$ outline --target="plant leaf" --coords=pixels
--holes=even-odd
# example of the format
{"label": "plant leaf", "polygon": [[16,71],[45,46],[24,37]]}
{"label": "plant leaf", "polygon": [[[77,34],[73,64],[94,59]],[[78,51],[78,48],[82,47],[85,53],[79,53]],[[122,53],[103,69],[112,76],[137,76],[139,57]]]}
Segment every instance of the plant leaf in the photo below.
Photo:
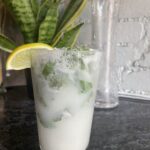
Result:
{"label": "plant leaf", "polygon": [[6,8],[5,8],[3,3],[2,0],[0,2],[0,33],[3,33],[4,31],[5,22],[6,16]]}
{"label": "plant leaf", "polygon": [[79,61],[81,70],[85,70],[86,68],[86,66],[82,58],[79,58]]}
{"label": "plant leaf", "polygon": [[87,81],[81,80],[80,81],[81,93],[85,93],[89,92],[92,88],[92,83]]}
{"label": "plant leaf", "polygon": [[39,30],[41,22],[44,20],[48,10],[50,6],[50,4],[49,0],[42,0],[40,4],[40,7],[39,7],[36,19],[37,22],[36,27],[36,33],[35,31],[36,39],[36,43],[38,40]]}
{"label": "plant leaf", "polygon": [[40,0],[40,4],[42,5],[46,0]]}
{"label": "plant leaf", "polygon": [[55,37],[53,38],[52,45],[54,45],[58,42],[61,37],[62,33],[67,29],[67,27],[74,23],[74,22],[81,13],[84,8],[86,4],[87,0],[71,0],[67,8],[62,16],[58,22],[57,27],[56,34],[55,32]]}
{"label": "plant leaf", "polygon": [[55,63],[53,62],[48,62],[44,67],[42,73],[45,78],[48,78],[46,77],[54,71],[54,69]]}
{"label": "plant leaf", "polygon": [[64,15],[60,19],[58,23],[58,28],[57,30],[59,31],[63,28],[70,25],[70,23],[72,24],[81,13],[83,9],[84,8],[87,1],[88,0],[71,0],[67,8],[64,13]]}
{"label": "plant leaf", "polygon": [[36,21],[30,4],[30,0],[4,0],[4,2],[10,11],[11,13],[14,17],[14,18],[18,24],[24,37],[25,44],[26,43],[30,43],[35,41],[35,35],[36,25]]}
{"label": "plant leaf", "polygon": [[50,43],[51,40],[55,32],[57,24],[58,16],[58,9],[59,3],[51,3],[51,4],[44,20],[41,24],[39,29],[39,33],[38,42],[39,42],[48,43],[46,44]]}
{"label": "plant leaf", "polygon": [[0,49],[1,49],[7,52],[11,53],[14,48],[16,48],[16,46],[14,42],[7,37],[1,34],[0,35]]}
{"label": "plant leaf", "polygon": [[80,24],[74,27],[65,33],[64,34],[62,39],[60,39],[60,40],[56,45],[56,47],[60,48],[63,47],[68,47],[72,48],[76,42],[77,40],[77,38],[80,32],[80,30],[83,25],[83,23]]}
{"label": "plant leaf", "polygon": [[30,0],[30,4],[35,17],[36,18],[38,13],[39,5],[38,1],[36,0]]}
{"label": "plant leaf", "polygon": [[39,10],[37,17],[37,21],[39,25],[43,20],[44,20],[47,13],[51,4],[50,1],[51,0],[43,0],[39,9]]}

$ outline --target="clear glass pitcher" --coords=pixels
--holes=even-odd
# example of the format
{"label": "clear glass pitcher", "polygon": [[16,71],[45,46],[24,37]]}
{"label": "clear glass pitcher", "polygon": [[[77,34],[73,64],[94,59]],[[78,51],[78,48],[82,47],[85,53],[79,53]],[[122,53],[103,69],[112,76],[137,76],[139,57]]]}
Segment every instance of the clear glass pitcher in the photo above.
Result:
{"label": "clear glass pitcher", "polygon": [[118,8],[119,0],[93,0],[92,3],[92,25],[93,31],[92,40],[93,48],[98,49],[103,52],[102,62],[100,66],[100,73],[99,86],[96,103],[96,107],[99,108],[112,108],[116,107],[119,103],[118,99],[117,78],[116,58],[115,39],[115,28],[117,24]]}

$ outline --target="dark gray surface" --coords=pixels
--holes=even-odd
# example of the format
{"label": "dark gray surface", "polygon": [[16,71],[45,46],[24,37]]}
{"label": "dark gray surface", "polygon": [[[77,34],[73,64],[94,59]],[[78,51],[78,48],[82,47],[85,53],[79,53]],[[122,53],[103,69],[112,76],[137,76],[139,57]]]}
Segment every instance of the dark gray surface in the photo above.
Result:
{"label": "dark gray surface", "polygon": [[[143,101],[130,100],[122,98],[120,102],[120,106],[112,110],[95,110],[93,125],[91,138],[90,143],[88,150],[150,150],[150,103]],[[0,150],[39,150],[38,143],[36,123],[35,119],[34,106],[34,101],[27,99],[25,88],[16,88],[14,89],[10,89],[8,93],[3,100],[2,96],[0,99]]]}

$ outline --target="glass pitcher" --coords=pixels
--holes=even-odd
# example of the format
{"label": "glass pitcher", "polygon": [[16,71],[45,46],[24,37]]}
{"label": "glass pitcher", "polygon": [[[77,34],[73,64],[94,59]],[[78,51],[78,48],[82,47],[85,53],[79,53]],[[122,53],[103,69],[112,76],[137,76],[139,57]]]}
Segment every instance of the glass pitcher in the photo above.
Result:
{"label": "glass pitcher", "polygon": [[99,86],[96,103],[96,107],[99,108],[112,108],[117,107],[119,103],[118,99],[117,78],[116,58],[115,39],[115,28],[117,24],[118,8],[119,0],[93,0],[92,3],[92,31],[92,42],[93,48],[98,49],[103,53],[102,62],[100,66],[100,72],[101,72],[99,80]]}

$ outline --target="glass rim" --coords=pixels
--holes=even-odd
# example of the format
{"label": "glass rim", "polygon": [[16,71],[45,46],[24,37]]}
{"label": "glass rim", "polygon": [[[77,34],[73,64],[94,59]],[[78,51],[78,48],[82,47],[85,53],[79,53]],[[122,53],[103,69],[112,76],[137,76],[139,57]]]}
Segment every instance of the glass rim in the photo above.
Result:
{"label": "glass rim", "polygon": [[100,59],[102,58],[102,55],[103,53],[97,49],[88,48],[90,49],[86,51],[84,50],[81,51],[77,50],[74,48],[70,50],[69,50],[62,48],[55,48],[55,50],[48,50],[42,49],[38,49],[38,53],[37,51],[33,51],[33,53],[31,53],[31,67],[33,64],[34,60],[37,61],[43,61],[47,60],[51,58],[51,60],[56,59],[59,61],[60,60],[64,60],[62,59],[67,60],[69,57],[74,56],[72,57],[76,56],[76,57],[85,59],[94,57],[96,58],[92,58],[97,60],[97,58]]}
{"label": "glass rim", "polygon": [[[55,47],[54,49],[50,51],[44,49],[40,49],[39,48],[38,53],[37,52],[36,50],[36,55],[37,54],[44,54],[42,55],[47,54],[58,53],[63,54],[61,53],[72,54],[90,54],[88,55],[92,54],[90,55],[95,54],[100,54],[104,53],[100,50],[92,48],[87,48],[83,50],[82,51],[82,47],[78,48],[64,48],[66,47],[62,48],[59,48]],[[35,52],[34,50],[32,54],[35,53]]]}

